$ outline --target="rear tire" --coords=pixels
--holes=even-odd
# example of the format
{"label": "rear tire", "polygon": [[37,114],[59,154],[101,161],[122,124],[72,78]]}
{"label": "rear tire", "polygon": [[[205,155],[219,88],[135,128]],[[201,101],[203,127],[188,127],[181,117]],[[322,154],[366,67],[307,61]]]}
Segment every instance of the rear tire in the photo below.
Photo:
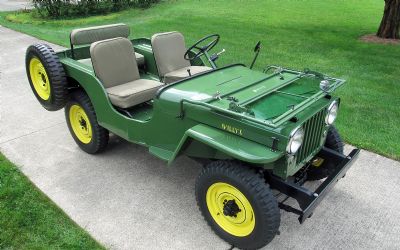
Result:
{"label": "rear tire", "polygon": [[[313,181],[323,179],[327,177],[334,172],[335,168],[334,164],[330,164],[329,162],[323,162],[321,166],[317,167],[316,167],[312,165],[310,166],[307,172],[307,179],[311,181]],[[337,129],[333,126],[331,126],[328,131],[326,141],[324,146],[337,152],[343,154],[344,148],[344,144]]]}
{"label": "rear tire", "polygon": [[65,108],[65,115],[68,127],[71,134],[73,138],[80,148],[84,151],[90,154],[95,154],[100,152],[104,150],[108,144],[109,136],[109,132],[98,124],[96,114],[89,98],[81,89],[72,93],[71,100],[67,104]]}
{"label": "rear tire", "polygon": [[252,169],[247,166],[236,162],[228,161],[215,161],[205,166],[196,181],[196,197],[199,208],[204,218],[217,235],[235,247],[247,249],[258,249],[270,243],[277,233],[280,225],[280,212],[277,201],[264,179]]}
{"label": "rear tire", "polygon": [[32,90],[37,99],[44,108],[49,111],[56,111],[63,108],[68,100],[68,86],[65,72],[61,63],[58,57],[52,48],[46,44],[35,44],[27,48],[25,61],[27,76]]}

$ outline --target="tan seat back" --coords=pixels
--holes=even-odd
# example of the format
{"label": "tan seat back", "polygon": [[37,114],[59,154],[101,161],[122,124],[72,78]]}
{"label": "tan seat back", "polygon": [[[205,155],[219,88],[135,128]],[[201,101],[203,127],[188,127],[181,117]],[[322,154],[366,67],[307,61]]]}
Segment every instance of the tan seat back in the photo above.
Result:
{"label": "tan seat back", "polygon": [[70,38],[71,45],[81,45],[90,44],[94,42],[114,38],[119,37],[123,37],[128,38],[130,34],[130,30],[128,26],[122,23],[106,25],[75,29],[71,31]]}
{"label": "tan seat back", "polygon": [[166,33],[160,33],[153,35],[151,39],[152,47],[155,59],[160,77],[162,77],[166,74],[170,72],[190,66],[190,62],[184,59],[184,55],[186,51],[185,43],[184,38],[182,34],[178,32],[168,32]]}
{"label": "tan seat back", "polygon": [[129,39],[120,37],[121,38],[114,38],[92,43],[90,47],[90,53],[93,66],[96,75],[103,84],[105,88],[108,88],[123,84],[140,79],[140,76],[133,47],[131,42]]}

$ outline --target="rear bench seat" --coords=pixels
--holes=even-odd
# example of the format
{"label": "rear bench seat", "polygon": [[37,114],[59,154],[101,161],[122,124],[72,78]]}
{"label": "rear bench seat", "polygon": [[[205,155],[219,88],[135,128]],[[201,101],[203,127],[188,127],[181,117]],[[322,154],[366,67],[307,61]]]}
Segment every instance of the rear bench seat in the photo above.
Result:
{"label": "rear bench seat", "polygon": [[[71,48],[73,51],[73,46],[78,45],[87,45],[99,41],[119,37],[128,38],[130,34],[130,29],[126,24],[120,23],[118,24],[104,25],[85,28],[76,29],[72,30],[70,36]],[[145,64],[145,60],[144,56],[140,54],[135,52],[135,55],[138,66],[142,66]],[[82,59],[78,60],[80,62],[87,65],[93,67],[91,58]]]}

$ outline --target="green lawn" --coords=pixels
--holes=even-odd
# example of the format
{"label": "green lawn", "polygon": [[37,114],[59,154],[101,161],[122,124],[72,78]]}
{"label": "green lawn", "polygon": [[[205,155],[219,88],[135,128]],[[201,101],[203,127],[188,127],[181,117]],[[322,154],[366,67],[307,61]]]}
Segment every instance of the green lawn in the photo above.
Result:
{"label": "green lawn", "polygon": [[304,1],[292,0],[270,1],[242,0],[184,0],[174,1],[170,0],[159,4],[149,10],[129,10],[107,16],[92,17],[84,19],[49,21],[34,19],[28,14],[9,15],[0,13],[0,24],[61,45],[68,45],[68,35],[72,28],[109,23],[124,22],[131,27],[133,37],[150,36],[154,33],[162,31],[178,30],[184,33],[189,44],[207,34],[219,33],[222,38],[218,49],[225,48],[227,51],[219,61],[220,65],[238,62],[249,63],[253,55],[252,50],[257,41],[262,40],[264,48],[256,66],[260,69],[269,64],[277,64],[301,70],[306,67],[348,80],[348,82],[338,93],[342,98],[342,105],[337,125],[346,141],[351,144],[400,160],[400,154],[400,86],[399,82],[400,68],[400,45],[390,45],[367,44],[359,41],[361,35],[373,33],[377,30],[383,10],[384,1],[370,0],[349,0],[345,1],[329,0],[310,0]]}
{"label": "green lawn", "polygon": [[0,153],[0,249],[104,249],[101,245],[94,240],[82,229],[77,225],[47,197],[42,193],[11,163]]}

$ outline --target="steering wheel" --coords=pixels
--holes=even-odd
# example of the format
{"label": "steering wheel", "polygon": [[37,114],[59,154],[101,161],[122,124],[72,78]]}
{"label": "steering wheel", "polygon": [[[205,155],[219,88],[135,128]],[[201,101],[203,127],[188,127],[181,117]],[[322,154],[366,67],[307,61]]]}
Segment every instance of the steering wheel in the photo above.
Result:
{"label": "steering wheel", "polygon": [[[188,49],[184,55],[184,59],[191,61],[200,57],[215,47],[219,41],[220,37],[218,34],[211,34],[213,35],[209,35],[203,38],[198,41]],[[193,50],[193,49],[197,49],[198,51],[194,56],[190,57],[189,56],[189,52]],[[203,46],[201,46],[202,43],[209,40],[211,40],[212,41]]]}

